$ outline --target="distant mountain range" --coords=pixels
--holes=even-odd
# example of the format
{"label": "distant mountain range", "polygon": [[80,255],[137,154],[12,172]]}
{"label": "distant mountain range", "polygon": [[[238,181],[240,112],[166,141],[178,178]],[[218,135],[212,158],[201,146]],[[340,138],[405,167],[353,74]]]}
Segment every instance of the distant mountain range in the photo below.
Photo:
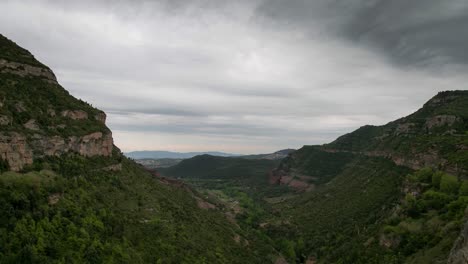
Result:
{"label": "distant mountain range", "polygon": [[138,160],[149,159],[153,160],[166,159],[178,159],[176,160],[187,159],[201,155],[208,155],[222,157],[237,157],[249,159],[265,159],[276,160],[285,158],[290,153],[296,150],[292,149],[283,149],[285,150],[280,150],[273,153],[263,154],[244,155],[212,151],[210,152],[182,152],[160,151],[136,151],[124,153],[126,157],[132,158]]}
{"label": "distant mountain range", "polygon": [[240,156],[242,155],[236,154],[226,153],[213,151],[209,152],[181,152],[161,151],[135,151],[124,153],[124,155],[130,158],[137,159],[186,159],[194,157],[200,155],[208,155],[224,157],[229,157]]}
{"label": "distant mountain range", "polygon": [[282,159],[286,157],[291,153],[295,151],[295,149],[284,149],[274,152],[275,153],[261,154],[247,155],[241,156],[241,158],[252,159],[263,159],[274,160],[278,160]]}

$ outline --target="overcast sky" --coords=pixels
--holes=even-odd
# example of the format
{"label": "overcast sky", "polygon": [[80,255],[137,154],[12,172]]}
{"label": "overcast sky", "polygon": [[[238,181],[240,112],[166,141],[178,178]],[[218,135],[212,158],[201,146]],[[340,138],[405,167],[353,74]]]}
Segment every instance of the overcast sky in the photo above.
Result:
{"label": "overcast sky", "polygon": [[256,0],[234,1],[206,0],[128,1],[0,0],[0,32],[32,52],[39,60],[52,68],[62,85],[74,95],[107,112],[109,126],[113,131],[115,142],[123,150],[221,151],[237,153],[265,153],[284,148],[297,148],[303,145],[326,143],[365,124],[381,125],[413,112],[440,90],[468,89],[468,0],[283,0]]}

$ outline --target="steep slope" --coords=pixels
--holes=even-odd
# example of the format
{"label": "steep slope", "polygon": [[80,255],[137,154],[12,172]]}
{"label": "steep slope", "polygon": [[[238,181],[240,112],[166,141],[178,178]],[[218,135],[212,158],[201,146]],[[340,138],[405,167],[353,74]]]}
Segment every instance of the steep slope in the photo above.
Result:
{"label": "steep slope", "polygon": [[275,186],[271,186],[268,182],[268,172],[275,168],[280,162],[276,160],[258,159],[249,159],[229,157],[218,157],[207,155],[203,155],[182,161],[178,164],[168,168],[159,168],[158,171],[164,176],[181,179],[194,187],[211,190],[217,190],[228,194],[232,194],[234,190],[249,194],[252,197],[260,200],[267,196],[271,195],[279,189]]}
{"label": "steep slope", "polygon": [[[282,214],[279,220],[273,217],[269,220],[268,233],[275,240],[287,240],[282,244],[289,245],[289,259],[298,261],[313,260],[322,263],[433,263],[446,260],[457,233],[462,226],[464,210],[468,204],[461,187],[465,184],[468,159],[468,91],[441,92],[413,114],[383,126],[365,126],[330,143],[322,146],[305,146],[287,157],[273,173],[278,177],[314,177],[316,190],[278,204],[278,209]],[[437,180],[431,182],[431,178],[443,178],[444,184],[455,186],[448,193]],[[406,176],[413,171],[423,169],[412,176]]]}
{"label": "steep slope", "polygon": [[278,160],[282,159],[286,157],[291,153],[295,151],[295,149],[282,149],[284,150],[280,150],[273,153],[265,154],[258,154],[250,155],[240,156],[241,158],[252,159],[261,159]]}
{"label": "steep slope", "polygon": [[222,178],[243,177],[251,179],[250,175],[264,175],[270,169],[279,163],[278,162],[267,160],[252,160],[240,158],[219,157],[208,155],[201,155],[190,159],[184,160],[175,166],[161,170],[164,174],[168,174],[172,177],[177,177],[182,178],[186,177],[195,178],[203,178],[207,179],[212,178]]}
{"label": "steep slope", "polygon": [[67,91],[60,86],[51,70],[35,60],[31,54],[0,35],[0,152],[0,158],[6,162],[11,170],[18,171],[33,163],[33,159],[49,156],[59,156],[65,153],[75,152],[85,156],[112,156],[113,140],[110,130],[105,126],[106,115],[101,111],[94,108],[88,104],[69,95]]}
{"label": "steep slope", "polygon": [[258,237],[244,232],[237,226],[227,221],[225,215],[215,209],[200,208],[198,194],[157,179],[138,165],[124,157],[113,144],[111,132],[105,125],[105,114],[86,103],[73,97],[58,84],[52,71],[38,61],[27,51],[0,35],[0,212],[0,263],[218,263],[261,263],[270,262],[276,253],[269,247],[265,247]]}
{"label": "steep slope", "polygon": [[392,159],[395,163],[415,169],[426,167],[438,168],[454,174],[465,175],[468,170],[468,91],[447,91],[438,94],[424,105],[421,109],[413,114],[383,126],[365,126],[352,133],[342,136],[330,144],[323,146],[328,151],[346,151],[363,153],[370,156],[380,156]]}

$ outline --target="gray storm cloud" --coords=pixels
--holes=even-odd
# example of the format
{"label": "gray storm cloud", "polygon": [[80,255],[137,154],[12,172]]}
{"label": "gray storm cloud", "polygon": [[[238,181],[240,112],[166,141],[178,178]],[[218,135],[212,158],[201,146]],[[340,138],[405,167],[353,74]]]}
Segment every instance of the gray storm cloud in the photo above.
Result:
{"label": "gray storm cloud", "polygon": [[468,1],[464,0],[441,1],[437,0],[395,0],[391,1],[381,0],[319,0],[315,1],[299,0],[285,1],[273,0],[264,2],[257,9],[257,13],[261,16],[268,17],[292,28],[298,28],[305,31],[312,28],[312,34],[317,33],[316,27],[325,26],[327,31],[361,44],[367,44],[373,46],[390,59],[396,63],[423,66],[430,64],[453,63],[468,64],[468,54],[465,49],[468,44],[468,36],[466,29],[468,22]]}
{"label": "gray storm cloud", "polygon": [[325,143],[364,124],[382,124],[414,111],[439,90],[466,89],[468,56],[463,47],[467,46],[468,2],[461,0],[446,1],[426,0],[403,1],[363,0],[302,0],[214,1],[210,0],[186,1],[20,1],[4,0],[0,2],[0,32],[36,54],[40,60],[53,68],[62,84],[75,95],[108,112],[108,119],[117,143],[123,150],[160,149],[183,151],[215,150],[242,153],[266,152],[288,147]]}

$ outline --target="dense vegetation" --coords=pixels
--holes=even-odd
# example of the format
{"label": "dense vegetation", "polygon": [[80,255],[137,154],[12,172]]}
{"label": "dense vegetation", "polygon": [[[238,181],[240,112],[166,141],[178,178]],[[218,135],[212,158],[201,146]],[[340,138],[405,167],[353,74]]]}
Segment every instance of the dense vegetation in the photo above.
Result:
{"label": "dense vegetation", "polygon": [[285,170],[289,172],[297,172],[314,178],[314,182],[318,184],[326,183],[341,172],[348,163],[352,161],[355,155],[351,153],[339,152],[336,153],[323,151],[317,146],[305,146],[290,155],[281,162],[279,169]]}
{"label": "dense vegetation", "polygon": [[[35,78],[25,78],[12,74],[0,74],[0,97],[3,107],[0,107],[0,115],[6,117],[10,120],[10,124],[6,126],[2,126],[2,131],[20,131],[23,133],[36,133],[47,135],[59,135],[64,137],[85,135],[96,131],[109,132],[108,128],[102,123],[97,121],[94,117],[103,112],[92,107],[88,104],[71,96],[67,91],[60,86],[52,83],[41,81]],[[61,112],[66,110],[80,110],[86,112],[89,118],[85,120],[75,120],[62,116]],[[30,131],[24,129],[24,124],[30,120],[34,120],[40,130]]]}
{"label": "dense vegetation", "polygon": [[288,200],[277,205],[281,214],[279,219],[271,218],[271,223],[268,227],[268,232],[271,237],[278,240],[286,240],[292,249],[288,255],[291,261],[303,262],[306,258],[313,257],[327,263],[356,263],[354,247],[360,244],[361,235],[373,229],[375,224],[385,214],[389,207],[398,197],[398,190],[402,175],[408,172],[406,168],[396,166],[390,161],[380,158],[371,158],[360,156],[347,165],[343,171],[337,175],[326,185],[321,185],[315,191],[304,194],[297,198]]}
{"label": "dense vegetation", "polygon": [[429,155],[440,161],[444,159],[449,162],[429,165],[439,165],[444,170],[457,171],[462,174],[468,172],[468,152],[466,148],[468,144],[468,91],[446,91],[438,94],[428,102],[419,110],[413,114],[382,126],[365,126],[351,133],[344,135],[328,145],[324,148],[359,152],[368,151],[381,151],[406,159],[413,159],[419,155]]}
{"label": "dense vegetation", "polygon": [[276,160],[250,159],[227,157],[219,157],[207,155],[201,155],[190,159],[184,160],[178,164],[172,167],[160,169],[159,170],[163,175],[175,178],[179,178],[199,188],[217,190],[239,190],[259,199],[270,193],[275,191],[277,186],[270,186],[268,182],[268,172],[275,168],[280,162]]}
{"label": "dense vegetation", "polygon": [[[198,208],[194,198],[184,189],[161,184],[137,165],[116,154],[114,159],[100,158],[87,158],[73,155],[68,157],[52,158],[36,162],[29,172],[20,173],[6,172],[0,175],[0,206],[2,213],[0,217],[0,259],[2,263],[192,263],[263,263],[271,252],[263,251],[255,252],[251,249],[262,250],[262,245],[256,246],[255,240],[250,240],[250,247],[234,241],[235,236],[245,236],[239,229],[227,222],[224,216],[215,210],[203,210]],[[112,172],[102,169],[114,162],[121,162],[123,166],[122,172]]]}
{"label": "dense vegetation", "polygon": [[[43,148],[32,145],[35,139],[58,136],[66,141],[71,137],[78,137],[94,132],[110,132],[102,121],[103,113],[84,102],[73,97],[61,86],[32,75],[0,73],[0,124],[3,148],[19,158],[19,150],[10,148],[8,134],[16,133],[26,136],[26,141],[16,145],[26,148],[34,148],[34,162],[18,172],[11,171],[8,163],[0,158],[0,263],[260,263],[271,262],[277,254],[259,235],[241,230],[236,224],[229,222],[224,214],[216,208],[203,208],[199,203],[204,201],[199,194],[186,186],[175,184],[156,178],[134,162],[125,158],[115,146],[111,157],[96,156],[86,157],[70,152],[57,156],[46,156]],[[30,53],[0,35],[0,58],[14,62],[43,67]],[[88,115],[87,119],[74,120],[61,114],[65,110],[79,111]],[[35,126],[25,125],[32,120]]]}
{"label": "dense vegetation", "polygon": [[379,234],[381,248],[386,248],[379,256],[386,255],[386,259],[393,259],[397,261],[405,261],[409,263],[427,263],[442,262],[446,260],[449,253],[464,221],[465,214],[468,203],[468,181],[458,180],[455,176],[426,168],[411,174],[407,175],[404,182],[402,195],[400,203],[393,209],[391,214],[384,222]]}
{"label": "dense vegetation", "polygon": [[[182,177],[188,183],[204,190],[208,196],[214,192],[216,198],[239,202],[243,211],[237,218],[243,228],[254,228],[263,236],[290,262],[302,263],[308,260],[316,260],[320,263],[429,263],[445,260],[462,224],[466,201],[465,194],[468,184],[462,181],[466,177],[465,170],[468,163],[468,140],[467,127],[468,92],[441,92],[414,114],[383,126],[365,126],[325,146],[305,146],[283,159],[276,170],[294,178],[306,176],[317,187],[313,192],[297,193],[284,186],[269,187],[263,186],[267,177],[261,174],[243,173],[242,166],[229,159],[221,161],[206,156],[186,161],[185,166],[176,166],[167,170],[169,176]],[[388,157],[395,157],[414,161],[417,168],[428,155],[431,167],[411,174],[411,169],[403,166],[398,166]],[[457,177],[433,169],[439,169],[456,172]],[[250,175],[247,179],[242,180],[245,175]],[[255,183],[254,179],[264,179]]]}
{"label": "dense vegetation", "polygon": [[[178,179],[168,179],[149,173],[132,161],[125,158],[115,146],[111,157],[85,157],[72,153],[51,157],[37,154],[33,163],[19,172],[11,172],[8,163],[0,158],[0,263],[268,263],[283,258],[290,263],[303,263],[309,260],[320,263],[435,263],[445,261],[450,249],[462,226],[468,201],[468,91],[441,92],[414,114],[383,126],[365,126],[329,144],[321,146],[306,146],[281,161],[261,159],[272,155],[241,158],[229,158],[204,155],[185,160],[175,166],[159,170],[162,175]],[[29,138],[57,135],[61,137],[82,136],[95,131],[110,132],[103,123],[94,118],[102,112],[73,97],[59,85],[35,77],[0,73],[0,109],[1,133],[19,132]],[[44,68],[30,53],[0,35],[0,58]],[[279,184],[275,177],[305,179],[314,188],[298,190]],[[83,110],[90,118],[81,120],[63,117],[60,112],[67,110]],[[33,119],[38,128],[25,127]],[[422,163],[432,167],[415,171]]]}

